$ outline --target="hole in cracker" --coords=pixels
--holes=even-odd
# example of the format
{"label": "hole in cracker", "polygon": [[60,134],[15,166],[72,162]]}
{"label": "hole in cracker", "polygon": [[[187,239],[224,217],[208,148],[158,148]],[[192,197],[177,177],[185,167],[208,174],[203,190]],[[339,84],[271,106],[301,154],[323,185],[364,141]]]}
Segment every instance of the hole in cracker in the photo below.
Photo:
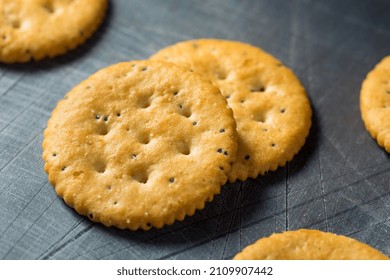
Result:
{"label": "hole in cracker", "polygon": [[47,12],[51,14],[55,12],[55,10],[52,2],[47,2],[49,3],[46,3],[42,6]]}
{"label": "hole in cracker", "polygon": [[90,219],[93,219],[94,217],[93,213],[90,213],[89,216]]}
{"label": "hole in cracker", "polygon": [[66,170],[67,167],[65,166],[64,165],[61,169],[62,172]]}
{"label": "hole in cracker", "polygon": [[181,109],[180,112],[181,115],[187,118],[191,117],[192,113],[190,109],[191,108],[185,107],[184,106],[180,104],[179,107]]}
{"label": "hole in cracker", "polygon": [[146,72],[148,68],[146,67],[142,67],[141,69],[144,73],[145,70]]}
{"label": "hole in cracker", "polygon": [[224,170],[224,167],[220,166],[219,165],[220,170]]}
{"label": "hole in cracker", "polygon": [[98,121],[101,117],[100,115],[96,115],[95,117]]}
{"label": "hole in cracker", "polygon": [[244,100],[240,100],[240,103],[244,103],[246,101]]}
{"label": "hole in cracker", "polygon": [[114,200],[113,205],[117,205],[118,203],[119,202],[115,201]]}
{"label": "hole in cracker", "polygon": [[121,113],[117,113],[116,116],[119,117],[121,116]]}
{"label": "hole in cracker", "polygon": [[280,113],[285,113],[286,111],[286,109],[282,108],[281,110],[280,108]]}
{"label": "hole in cracker", "polygon": [[224,80],[228,77],[227,76],[226,72],[222,71],[217,71],[215,74],[216,78],[220,80]]}
{"label": "hole in cracker", "polygon": [[107,189],[110,190],[112,189],[112,186],[107,186]]}
{"label": "hole in cracker", "polygon": [[218,79],[223,80],[227,78],[227,75],[224,73],[219,73],[218,78]]}
{"label": "hole in cracker", "polygon": [[265,87],[263,86],[253,86],[250,91],[253,92],[263,92],[265,91]]}
{"label": "hole in cracker", "polygon": [[150,97],[150,95],[143,95],[138,98],[137,103],[140,108],[144,109],[148,108],[151,104]]}
{"label": "hole in cracker", "polygon": [[57,153],[53,153],[52,156],[55,157],[57,156]]}
{"label": "hole in cracker", "polygon": [[258,112],[258,113],[254,115],[254,120],[258,122],[264,123],[266,121],[266,117],[264,113],[260,112]]}
{"label": "hole in cracker", "polygon": [[190,148],[188,144],[184,142],[180,142],[178,143],[177,144],[177,148],[180,153],[184,155],[189,155],[191,151],[190,152]]}
{"label": "hole in cracker", "polygon": [[152,224],[150,223],[146,223],[146,226],[149,228],[153,227],[152,226]]}
{"label": "hole in cracker", "polygon": [[106,164],[105,162],[101,160],[97,160],[94,164],[94,166],[95,170],[99,173],[104,173],[106,170]]}
{"label": "hole in cracker", "polygon": [[192,126],[196,126],[197,124],[197,122],[195,120],[192,124],[194,125]]}
{"label": "hole in cracker", "polygon": [[11,22],[11,26],[16,29],[19,29],[21,26],[21,24],[19,20],[14,20]]}
{"label": "hole in cracker", "polygon": [[72,174],[73,177],[76,178],[83,174],[85,172],[81,171],[74,171]]}
{"label": "hole in cracker", "polygon": [[223,151],[223,149],[222,148],[218,148],[217,151],[218,153],[222,153]]}
{"label": "hole in cracker", "polygon": [[146,184],[148,180],[148,174],[145,169],[140,169],[136,171],[132,176],[135,180],[142,184]]}
{"label": "hole in cracker", "polygon": [[225,98],[228,99],[230,98],[230,95],[226,95]]}
{"label": "hole in cracker", "polygon": [[174,91],[173,94],[175,96],[179,94],[179,91]]}
{"label": "hole in cracker", "polygon": [[103,136],[108,134],[109,131],[106,125],[104,124],[102,124],[98,126],[97,131],[98,134]]}
{"label": "hole in cracker", "polygon": [[219,130],[220,133],[224,133],[225,132],[225,128],[224,130],[223,128]]}
{"label": "hole in cracker", "polygon": [[140,134],[138,135],[138,139],[141,144],[145,144],[145,145],[150,143],[151,139],[149,134],[145,133]]}
{"label": "hole in cracker", "polygon": [[172,183],[176,182],[175,181],[175,178],[171,177],[170,179],[169,177],[169,182]]}
{"label": "hole in cracker", "polygon": [[269,130],[266,128],[264,128],[263,131],[266,132]]}
{"label": "hole in cracker", "polygon": [[245,160],[249,160],[250,159],[250,155],[246,155],[244,158]]}
{"label": "hole in cracker", "polygon": [[132,154],[131,157],[133,159],[134,159],[138,156],[136,154]]}
{"label": "hole in cracker", "polygon": [[272,142],[271,147],[276,147],[276,145],[277,144],[273,143]]}

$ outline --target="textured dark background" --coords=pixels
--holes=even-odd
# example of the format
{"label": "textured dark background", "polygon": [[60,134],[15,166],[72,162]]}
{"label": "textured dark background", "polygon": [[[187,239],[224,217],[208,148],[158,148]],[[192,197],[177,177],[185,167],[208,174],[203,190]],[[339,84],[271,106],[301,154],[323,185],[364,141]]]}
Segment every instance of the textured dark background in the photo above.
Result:
{"label": "textured dark background", "polygon": [[[274,0],[249,1],[219,0],[210,1],[112,0],[108,16],[99,31],[85,44],[62,57],[23,65],[0,65],[0,258],[15,259],[229,259],[244,247],[261,237],[288,229],[315,228],[349,236],[365,242],[389,255],[390,249],[390,157],[368,134],[361,120],[359,108],[359,94],[361,83],[366,75],[382,57],[390,54],[390,0],[334,0],[320,1],[298,0],[294,1]],[[277,57],[294,70],[308,91],[314,111],[313,126],[306,144],[299,154],[286,166],[257,179],[225,186],[219,196],[202,211],[191,217],[159,230],[133,232],[104,227],[78,215],[58,198],[48,182],[41,159],[43,131],[56,103],[75,85],[100,68],[125,60],[144,59],[161,48],[179,41],[201,37],[211,37],[244,41],[260,47]]]}

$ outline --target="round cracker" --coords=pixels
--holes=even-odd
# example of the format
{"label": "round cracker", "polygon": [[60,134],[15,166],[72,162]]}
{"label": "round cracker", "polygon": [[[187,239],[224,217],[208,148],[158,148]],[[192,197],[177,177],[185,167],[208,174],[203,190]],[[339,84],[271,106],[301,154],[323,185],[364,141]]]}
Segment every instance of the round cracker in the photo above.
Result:
{"label": "round cracker", "polygon": [[40,60],[46,57],[53,57],[64,53],[82,43],[93,34],[102,21],[107,7],[107,0],[26,0],[0,0],[0,61],[5,63],[26,62],[33,60]]}
{"label": "round cracker", "polygon": [[217,88],[202,76],[169,63],[148,61],[133,61],[114,65],[99,71],[78,85],[66,95],[65,99],[59,102],[50,119],[44,134],[43,157],[50,182],[54,185],[57,193],[62,198],[79,213],[105,225],[135,230],[139,228],[147,230],[153,226],[159,228],[166,224],[171,224],[176,220],[183,220],[186,215],[193,215],[196,209],[203,209],[206,201],[211,201],[214,195],[220,193],[220,186],[227,181],[227,174],[235,157],[237,147],[236,128],[232,112]]}
{"label": "round cracker", "polygon": [[236,260],[360,260],[388,260],[389,258],[377,250],[369,246],[354,239],[347,237],[317,230],[300,229],[296,231],[288,231],[281,233],[273,234],[269,237],[260,239],[255,243],[247,247],[233,258]]}
{"label": "round cracker", "polygon": [[377,140],[378,144],[382,147],[384,147],[387,152],[390,153],[390,56],[387,56],[370,72],[368,74],[362,85],[360,96],[360,107],[363,120],[367,130],[368,130],[373,138]]}
{"label": "round cracker", "polygon": [[238,146],[237,159],[229,175],[230,182],[234,182],[238,179],[243,181],[249,177],[253,178],[270,170],[276,170],[278,166],[284,166],[302,147],[308,134],[311,124],[311,108],[304,89],[291,70],[284,66],[276,59],[260,49],[244,43],[210,39],[201,39],[178,43],[161,50],[150,58],[156,60],[163,60],[187,67],[208,77],[219,88],[233,110],[237,124],[238,138]]}

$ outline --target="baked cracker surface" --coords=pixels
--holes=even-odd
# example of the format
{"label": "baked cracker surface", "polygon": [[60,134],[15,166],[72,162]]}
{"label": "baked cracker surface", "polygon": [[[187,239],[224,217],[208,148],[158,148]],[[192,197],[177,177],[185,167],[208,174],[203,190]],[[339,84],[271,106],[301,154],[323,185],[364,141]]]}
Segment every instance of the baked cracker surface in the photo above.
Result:
{"label": "baked cracker surface", "polygon": [[366,78],[363,82],[360,95],[360,106],[363,122],[373,138],[377,140],[378,144],[382,147],[384,147],[387,152],[390,153],[390,56],[387,56],[380,62],[376,66],[371,72],[369,72]]}
{"label": "baked cracker surface", "polygon": [[249,177],[255,178],[259,175],[271,170],[276,170],[278,166],[284,166],[302,147],[309,132],[311,124],[311,107],[304,89],[292,71],[276,59],[259,48],[239,42],[211,39],[200,39],[177,43],[159,51],[151,57],[151,59],[168,61],[188,68],[209,78],[221,91],[233,111],[237,123],[238,141],[238,147],[237,158],[229,175],[230,182],[234,182],[238,179],[243,181]]}
{"label": "baked cracker surface", "polygon": [[89,38],[101,23],[104,17],[108,2],[107,0],[0,0],[0,62],[8,63],[27,62],[31,60],[40,60],[46,57],[52,57],[63,54],[79,45]]}
{"label": "baked cracker surface", "polygon": [[327,232],[316,230],[301,229],[296,231],[289,231],[274,234],[269,237],[261,239],[246,248],[235,256],[234,259],[239,260],[389,260],[389,258],[377,250],[368,245],[348,237]]}
{"label": "baked cracker surface", "polygon": [[147,230],[153,227],[161,228],[165,224],[171,224],[176,220],[183,220],[186,215],[193,215],[196,209],[201,209],[220,192],[220,188],[227,180],[227,175],[235,158],[237,143],[236,127],[232,111],[218,89],[202,76],[169,63],[148,61],[134,61],[117,64],[99,71],[75,87],[59,102],[48,123],[43,142],[45,169],[58,195],[79,213],[105,225],[134,230],[140,228]]}

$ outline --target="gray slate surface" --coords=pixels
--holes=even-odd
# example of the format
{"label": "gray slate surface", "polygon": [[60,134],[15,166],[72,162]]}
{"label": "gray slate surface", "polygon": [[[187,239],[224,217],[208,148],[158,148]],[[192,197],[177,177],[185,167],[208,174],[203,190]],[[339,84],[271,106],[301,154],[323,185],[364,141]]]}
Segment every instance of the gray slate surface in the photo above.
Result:
{"label": "gray slate surface", "polygon": [[[293,1],[273,0],[250,1],[218,0],[210,1],[112,0],[110,10],[104,25],[86,44],[62,57],[24,65],[0,65],[0,258],[7,259],[228,259],[247,245],[262,237],[288,229],[314,228],[347,235],[367,243],[390,255],[390,157],[370,138],[361,121],[359,107],[359,94],[361,83],[365,76],[382,57],[390,54],[390,0],[331,0],[323,1],[297,0]],[[48,182],[41,159],[43,131],[52,110],[58,101],[75,85],[97,70],[120,61],[146,58],[161,48],[179,41],[201,37],[212,37],[244,41],[260,47],[277,57],[294,70],[308,90],[314,111],[313,126],[306,144],[297,157],[285,167],[257,179],[224,186],[221,194],[201,212],[164,229],[145,232],[133,232],[104,227],[78,215],[58,198]]]}

